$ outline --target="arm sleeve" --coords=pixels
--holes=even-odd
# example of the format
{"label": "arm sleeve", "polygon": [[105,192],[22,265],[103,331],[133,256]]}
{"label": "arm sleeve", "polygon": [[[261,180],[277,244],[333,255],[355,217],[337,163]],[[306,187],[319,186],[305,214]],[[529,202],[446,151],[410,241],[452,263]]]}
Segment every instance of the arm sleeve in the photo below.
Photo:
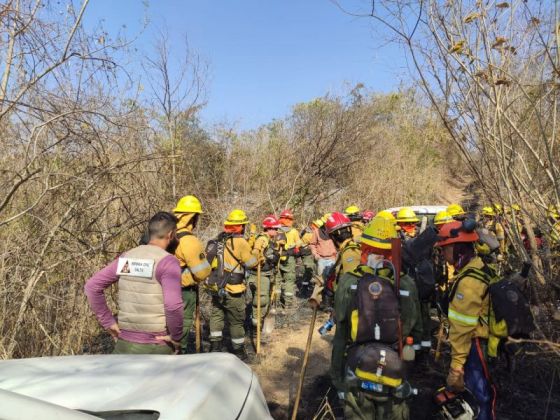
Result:
{"label": "arm sleeve", "polygon": [[181,291],[181,270],[178,260],[173,256],[167,256],[158,263],[156,270],[156,276],[162,287],[165,315],[168,332],[172,339],[178,341],[181,339],[183,327],[183,303]]}
{"label": "arm sleeve", "polygon": [[252,251],[252,254],[256,257],[262,256],[268,244],[267,243],[266,238],[259,236],[255,241]]}
{"label": "arm sleeve", "polygon": [[450,304],[448,317],[450,325],[449,335],[449,339],[451,347],[451,367],[457,369],[463,367],[466,361],[471,345],[472,338],[479,322],[479,315],[482,305],[482,296],[480,292],[480,281],[469,277],[461,279],[452,302]]}
{"label": "arm sleeve", "polygon": [[312,253],[316,261],[320,258],[319,254],[317,250],[318,242],[318,233],[316,229],[313,229],[312,237],[309,245]]}
{"label": "arm sleeve", "polygon": [[359,251],[355,249],[347,249],[341,257],[342,273],[346,273],[354,271],[360,263],[361,256]]}
{"label": "arm sleeve", "polygon": [[412,336],[415,342],[420,342],[422,335],[420,305],[417,289],[413,279],[408,276],[402,276],[400,287],[399,296],[401,307],[402,333],[403,337]]}
{"label": "arm sleeve", "polygon": [[113,262],[98,272],[87,281],[84,288],[85,293],[89,304],[96,317],[103,328],[108,328],[117,322],[107,304],[104,292],[106,288],[118,281],[117,271],[118,259],[115,259]]}
{"label": "arm sleeve", "polygon": [[252,268],[256,266],[258,262],[257,257],[253,254],[250,246],[247,241],[243,240],[236,244],[239,248],[239,259],[243,264],[247,268]]}
{"label": "arm sleeve", "polygon": [[211,274],[211,267],[207,260],[202,243],[194,236],[189,236],[186,242],[187,247],[188,247],[184,253],[188,271],[192,276],[194,280],[198,283],[206,279]]}
{"label": "arm sleeve", "polygon": [[340,283],[343,285],[335,294],[335,300],[334,304],[336,327],[333,342],[331,361],[331,369],[330,373],[334,385],[338,391],[345,391],[344,382],[344,376],[345,356],[346,344],[349,340],[350,322],[348,317],[348,313],[351,297],[351,285],[356,283],[352,279],[346,278]]}

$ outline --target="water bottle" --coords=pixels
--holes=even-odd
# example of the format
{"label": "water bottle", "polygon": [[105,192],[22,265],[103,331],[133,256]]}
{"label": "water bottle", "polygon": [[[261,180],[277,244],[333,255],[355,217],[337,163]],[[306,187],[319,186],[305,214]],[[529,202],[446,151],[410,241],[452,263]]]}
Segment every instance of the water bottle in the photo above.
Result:
{"label": "water bottle", "polygon": [[318,330],[319,334],[323,336],[327,334],[333,327],[334,326],[334,322],[332,318],[329,318]]}
{"label": "water bottle", "polygon": [[411,362],[415,360],[415,351],[413,347],[413,338],[409,336],[409,337],[406,338],[406,343],[403,349],[402,357],[403,361],[407,362]]}
{"label": "water bottle", "polygon": [[380,340],[380,326],[377,324],[375,324],[374,330],[374,334],[375,340]]}

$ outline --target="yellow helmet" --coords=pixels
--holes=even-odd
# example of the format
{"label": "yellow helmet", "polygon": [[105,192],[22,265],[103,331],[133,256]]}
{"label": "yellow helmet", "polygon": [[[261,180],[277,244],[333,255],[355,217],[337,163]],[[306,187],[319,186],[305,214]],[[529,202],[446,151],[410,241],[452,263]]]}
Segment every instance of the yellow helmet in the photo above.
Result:
{"label": "yellow helmet", "polygon": [[323,225],[325,224],[327,220],[331,215],[332,213],[328,212],[330,213],[325,213],[321,218],[320,220],[322,221]]}
{"label": "yellow helmet", "polygon": [[517,204],[513,204],[511,207],[514,211],[519,212],[521,211],[521,207]]}
{"label": "yellow helmet", "polygon": [[409,207],[404,207],[398,211],[396,219],[397,223],[415,223],[419,222],[419,220],[417,216],[413,210]]}
{"label": "yellow helmet", "polygon": [[312,222],[315,226],[319,228],[323,226],[325,223],[325,222],[322,218],[318,218]]}
{"label": "yellow helmet", "polygon": [[487,206],[482,208],[482,216],[489,216],[493,217],[497,214],[496,213],[493,207]]}
{"label": "yellow helmet", "polygon": [[434,224],[436,225],[440,225],[448,223],[453,221],[454,220],[452,216],[445,210],[444,210],[437,213],[434,218]]}
{"label": "yellow helmet", "polygon": [[397,231],[393,221],[378,214],[366,227],[360,238],[360,243],[381,249],[392,249],[391,240],[393,238],[397,238]]}
{"label": "yellow helmet", "polygon": [[357,214],[360,213],[360,208],[354,205],[351,205],[344,210],[344,214],[349,215]]}
{"label": "yellow helmet", "polygon": [[236,210],[231,211],[227,217],[227,218],[223,224],[227,226],[232,225],[244,225],[249,223],[249,221],[244,211],[239,209],[234,209]]}
{"label": "yellow helmet", "polygon": [[396,220],[394,216],[390,211],[386,210],[381,210],[383,211],[378,212],[376,216],[377,217],[385,218],[387,220],[391,221],[392,223],[396,223]]}
{"label": "yellow helmet", "polygon": [[448,206],[446,210],[448,214],[452,217],[460,216],[464,216],[465,214],[465,212],[463,208],[458,204],[452,204]]}
{"label": "yellow helmet", "polygon": [[500,204],[494,204],[493,206],[497,213],[501,213],[503,210],[503,206]]}
{"label": "yellow helmet", "polygon": [[178,202],[176,206],[173,210],[174,213],[196,213],[201,214],[203,213],[200,201],[199,202],[198,198],[192,195],[188,195],[181,198]]}
{"label": "yellow helmet", "polygon": [[560,209],[556,206],[552,204],[550,205],[549,205],[547,213],[548,217],[556,219],[559,219],[560,217]]}

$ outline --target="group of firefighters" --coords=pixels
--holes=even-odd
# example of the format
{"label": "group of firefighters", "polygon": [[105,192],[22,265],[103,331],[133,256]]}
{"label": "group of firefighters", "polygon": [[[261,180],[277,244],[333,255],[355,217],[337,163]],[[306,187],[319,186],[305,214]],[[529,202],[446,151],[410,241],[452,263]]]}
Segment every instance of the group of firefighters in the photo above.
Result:
{"label": "group of firefighters", "polygon": [[[481,280],[487,267],[497,269],[508,253],[508,229],[524,230],[521,223],[513,227],[505,223],[504,209],[497,206],[484,207],[476,225],[500,244],[489,252],[479,230],[469,225],[466,212],[457,203],[436,214],[432,221],[421,220],[411,208],[401,208],[395,215],[389,211],[362,211],[356,206],[322,216],[301,230],[295,229],[293,211],[283,210],[277,218],[271,214],[262,220],[260,233],[251,225],[245,212],[238,209],[231,211],[223,223],[223,232],[205,246],[194,233],[204,209],[196,196],[189,195],[180,199],[171,213],[159,212],[150,221],[141,245],[125,253],[87,281],[85,289],[88,300],[100,323],[117,341],[115,353],[187,353],[188,338],[195,318],[201,284],[211,295],[211,310],[209,322],[210,352],[224,351],[224,327],[228,326],[232,352],[247,361],[245,344],[247,312],[254,331],[264,321],[274,301],[285,310],[293,309],[299,289],[314,285],[309,303],[331,312],[335,327],[330,371],[333,384],[344,404],[346,418],[373,419],[407,419],[409,415],[406,401],[411,391],[398,366],[391,367],[392,351],[401,352],[404,344],[412,345],[419,359],[428,355],[432,347],[431,311],[436,293],[447,293],[449,298],[445,319],[451,351],[451,363],[447,379],[447,391],[457,394],[470,390],[477,402],[480,419],[495,419],[495,394],[486,363],[487,353],[495,354],[497,342],[492,340],[488,317],[489,309],[488,282]],[[103,293],[106,287],[119,282],[118,319],[110,311]],[[422,283],[422,265],[428,260],[437,284]],[[407,248],[418,249],[426,257],[394,259]],[[415,242],[427,230],[433,231],[432,242]],[[560,223],[557,209],[553,208],[548,214]],[[363,362],[373,357],[374,369]],[[519,206],[512,206],[509,212],[520,212]],[[297,267],[303,268],[298,285]],[[370,341],[384,346],[367,347]],[[398,343],[392,342],[398,329]],[[390,288],[396,298],[386,293]],[[388,316],[398,310],[396,317]],[[519,215],[512,220],[519,222]]]}

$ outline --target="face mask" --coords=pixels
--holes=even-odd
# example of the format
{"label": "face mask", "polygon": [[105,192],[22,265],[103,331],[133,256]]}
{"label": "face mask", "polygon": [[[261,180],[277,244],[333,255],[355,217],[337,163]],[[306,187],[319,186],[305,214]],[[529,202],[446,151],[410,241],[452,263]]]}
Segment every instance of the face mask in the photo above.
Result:
{"label": "face mask", "polygon": [[382,268],[384,258],[380,255],[373,254],[369,254],[367,258],[367,260],[366,265],[371,268],[373,269]]}

